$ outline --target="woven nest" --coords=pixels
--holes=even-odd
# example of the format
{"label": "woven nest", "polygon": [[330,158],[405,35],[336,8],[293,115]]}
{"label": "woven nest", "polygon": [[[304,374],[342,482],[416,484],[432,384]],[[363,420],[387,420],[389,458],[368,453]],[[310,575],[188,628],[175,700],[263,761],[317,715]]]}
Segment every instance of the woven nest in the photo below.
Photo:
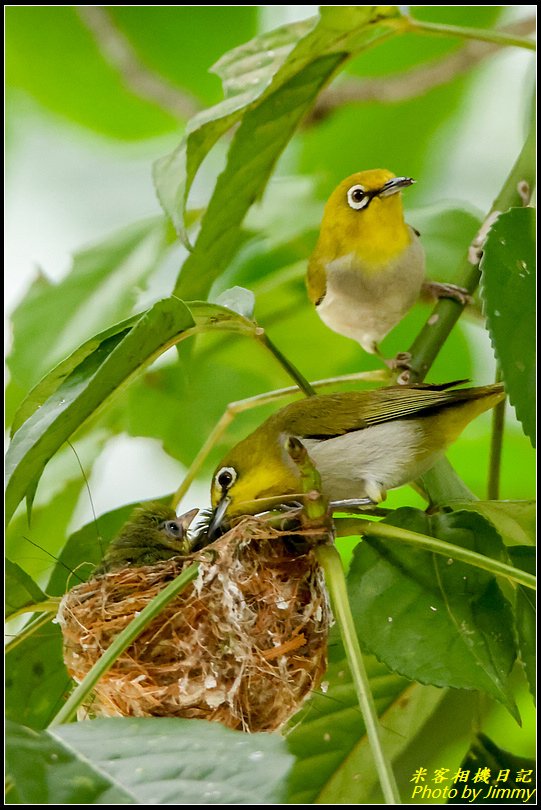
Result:
{"label": "woven nest", "polygon": [[99,681],[87,710],[95,716],[169,716],[215,720],[233,728],[248,731],[270,731],[279,728],[299,707],[305,697],[317,687],[326,667],[327,634],[331,618],[322,573],[311,548],[297,535],[293,538],[249,517],[198,555],[187,558],[176,558],[146,567],[127,567],[74,587],[62,600],[58,618],[64,637],[64,661],[74,680],[81,680],[114,639],[165,585],[196,559],[201,563],[197,579],[167,605]]}

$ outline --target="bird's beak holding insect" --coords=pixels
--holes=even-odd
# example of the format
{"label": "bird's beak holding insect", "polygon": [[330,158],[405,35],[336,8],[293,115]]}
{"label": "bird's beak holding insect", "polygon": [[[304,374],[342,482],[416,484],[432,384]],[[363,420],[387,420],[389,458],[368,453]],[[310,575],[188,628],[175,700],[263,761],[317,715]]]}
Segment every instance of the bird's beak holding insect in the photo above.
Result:
{"label": "bird's beak holding insect", "polygon": [[407,177],[395,177],[385,183],[385,184],[379,192],[377,196],[381,198],[390,196],[411,185],[416,182],[413,178]]}
{"label": "bird's beak holding insect", "polygon": [[222,522],[231,501],[230,496],[223,495],[213,513],[207,533],[209,541],[213,540],[219,535]]}

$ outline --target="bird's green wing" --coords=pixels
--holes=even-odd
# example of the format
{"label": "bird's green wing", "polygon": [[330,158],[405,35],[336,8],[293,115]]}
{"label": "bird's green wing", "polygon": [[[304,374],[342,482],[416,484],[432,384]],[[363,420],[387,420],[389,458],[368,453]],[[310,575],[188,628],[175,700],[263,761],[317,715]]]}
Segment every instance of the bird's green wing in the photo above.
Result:
{"label": "bird's green wing", "polygon": [[377,424],[428,413],[457,403],[498,393],[503,390],[499,384],[473,388],[448,390],[446,386],[423,386],[394,386],[362,392],[350,392],[313,397],[295,402],[278,412],[275,417],[281,430],[303,438],[324,438],[341,435],[354,430],[358,430]]}

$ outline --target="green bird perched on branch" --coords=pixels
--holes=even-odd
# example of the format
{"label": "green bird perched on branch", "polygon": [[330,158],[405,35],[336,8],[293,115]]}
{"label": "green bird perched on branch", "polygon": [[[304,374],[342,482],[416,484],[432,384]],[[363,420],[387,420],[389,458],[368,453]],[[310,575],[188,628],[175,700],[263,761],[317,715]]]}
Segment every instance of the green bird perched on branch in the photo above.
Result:
{"label": "green bird perched on branch", "polygon": [[287,438],[294,437],[304,445],[321,477],[323,494],[335,508],[364,504],[379,504],[386,496],[387,491],[415,480],[429,469],[474,417],[493,407],[504,398],[503,385],[496,384],[472,388],[448,390],[463,380],[441,385],[394,386],[359,392],[349,392],[309,397],[289,404],[272,415],[252,433],[232,448],[218,466],[213,477],[211,496],[214,513],[207,533],[212,541],[223,523],[242,515],[259,513],[278,504],[299,500],[302,496],[300,473],[287,451]]}
{"label": "green bird perched on branch", "polygon": [[102,561],[93,572],[94,577],[128,566],[146,566],[178,556],[189,554],[193,550],[186,531],[199,511],[194,509],[178,517],[172,508],[157,502],[150,502],[134,509],[128,521],[124,524],[119,533],[111,542]]}

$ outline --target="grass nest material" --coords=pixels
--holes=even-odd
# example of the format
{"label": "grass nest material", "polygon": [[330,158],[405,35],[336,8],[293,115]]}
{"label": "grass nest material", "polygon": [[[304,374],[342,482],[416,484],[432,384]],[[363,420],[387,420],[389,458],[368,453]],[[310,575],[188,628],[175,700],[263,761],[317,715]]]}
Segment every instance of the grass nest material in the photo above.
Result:
{"label": "grass nest material", "polygon": [[243,731],[272,731],[283,725],[320,681],[326,667],[327,636],[331,617],[322,573],[312,549],[302,536],[283,533],[254,518],[246,518],[220,539],[194,556],[174,558],[151,566],[125,568],[95,578],[70,590],[62,601],[58,617],[64,639],[64,659],[71,676],[79,682],[128,623],[169,582],[196,558],[200,566],[198,577],[153,620],[98,683],[87,710],[94,716],[168,716],[213,720]]}

